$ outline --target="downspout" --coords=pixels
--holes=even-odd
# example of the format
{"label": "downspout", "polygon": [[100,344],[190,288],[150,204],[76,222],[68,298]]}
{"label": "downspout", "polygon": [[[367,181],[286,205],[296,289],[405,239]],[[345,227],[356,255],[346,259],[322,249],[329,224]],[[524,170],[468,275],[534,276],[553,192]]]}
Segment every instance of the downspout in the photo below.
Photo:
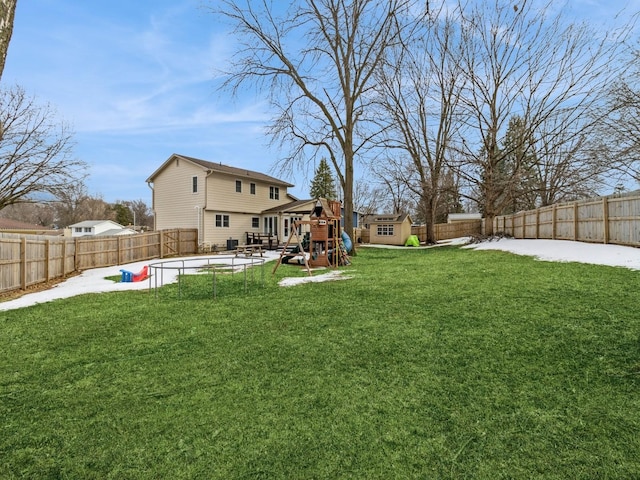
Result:
{"label": "downspout", "polygon": [[152,193],[152,205],[151,209],[153,217],[153,230],[156,231],[157,229],[156,221],[155,202],[155,191],[153,186],[153,182],[147,180],[147,184],[150,189],[151,189]]}
{"label": "downspout", "polygon": [[201,216],[202,238],[202,242],[204,242],[205,235],[206,231],[205,222],[205,212],[207,208],[208,196],[208,178],[212,172],[210,169],[205,170],[204,193],[204,204],[202,207]]}

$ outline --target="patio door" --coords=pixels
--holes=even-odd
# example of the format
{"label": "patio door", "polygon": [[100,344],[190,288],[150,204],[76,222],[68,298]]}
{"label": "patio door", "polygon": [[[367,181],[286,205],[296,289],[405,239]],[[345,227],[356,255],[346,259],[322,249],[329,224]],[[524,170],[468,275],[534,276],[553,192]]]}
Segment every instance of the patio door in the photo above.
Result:
{"label": "patio door", "polygon": [[278,234],[278,217],[271,216],[269,217],[264,217],[264,221],[263,223],[264,227],[263,229],[263,233],[272,235],[277,236]]}

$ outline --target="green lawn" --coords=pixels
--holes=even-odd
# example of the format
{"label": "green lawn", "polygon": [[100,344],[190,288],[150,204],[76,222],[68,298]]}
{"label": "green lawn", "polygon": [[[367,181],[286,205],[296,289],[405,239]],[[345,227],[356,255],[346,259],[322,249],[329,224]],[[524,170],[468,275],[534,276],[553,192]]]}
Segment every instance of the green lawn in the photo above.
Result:
{"label": "green lawn", "polygon": [[277,279],[305,272],[283,264],[273,277],[267,272],[264,286],[243,293],[235,278],[228,276],[217,300],[209,299],[207,278],[202,275],[186,278],[181,301],[175,285],[164,287],[157,299],[146,292],[96,294],[0,313],[0,478],[41,479],[402,479],[425,478],[523,479],[640,478],[640,273],[624,269],[578,264],[541,262],[501,252],[440,248],[427,250],[362,249],[347,271],[354,279],[278,288]]}

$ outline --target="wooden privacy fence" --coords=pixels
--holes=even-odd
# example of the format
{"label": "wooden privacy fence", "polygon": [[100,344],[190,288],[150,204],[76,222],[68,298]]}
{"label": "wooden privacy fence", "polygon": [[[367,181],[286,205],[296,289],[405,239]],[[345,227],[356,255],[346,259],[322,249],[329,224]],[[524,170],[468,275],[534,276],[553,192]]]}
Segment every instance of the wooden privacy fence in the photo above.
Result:
{"label": "wooden privacy fence", "polygon": [[494,232],[507,234],[516,238],[573,240],[584,242],[640,246],[640,195],[638,191],[631,194],[610,196],[554,205],[494,218]]}
{"label": "wooden privacy fence", "polygon": [[121,265],[138,261],[175,255],[187,255],[197,253],[198,249],[197,241],[198,233],[196,229],[176,229],[122,236],[98,237],[79,237],[73,238],[7,234],[0,234],[0,292],[22,289],[40,283],[63,277],[74,272],[92,268]]}
{"label": "wooden privacy fence", "polygon": [[[459,222],[434,225],[434,233],[436,241],[448,239],[482,234],[483,230],[483,220],[472,220]],[[426,241],[426,225],[411,226],[411,235],[417,235],[421,243]],[[354,238],[359,238],[364,243],[370,243],[370,233],[369,229],[359,229]]]}
{"label": "wooden privacy fence", "polygon": [[[434,235],[436,241],[482,234],[482,220],[472,220],[470,221],[463,221],[450,223],[436,224],[434,226]],[[426,241],[426,225],[411,226],[411,235],[417,235],[421,243]]]}

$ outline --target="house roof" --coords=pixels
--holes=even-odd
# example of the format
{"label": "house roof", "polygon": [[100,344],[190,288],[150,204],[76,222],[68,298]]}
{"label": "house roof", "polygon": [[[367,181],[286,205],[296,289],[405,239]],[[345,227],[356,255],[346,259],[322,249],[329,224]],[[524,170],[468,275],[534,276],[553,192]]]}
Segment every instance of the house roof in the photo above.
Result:
{"label": "house roof", "polygon": [[173,153],[147,180],[147,182],[153,182],[153,180],[169,163],[175,159],[181,159],[200,166],[209,173],[214,172],[230,175],[242,178],[247,178],[262,182],[285,187],[293,187],[294,185],[271,176],[255,171],[239,168],[195,158]]}
{"label": "house roof", "polygon": [[39,225],[28,223],[6,218],[0,218],[0,230],[38,230],[36,231],[50,230],[50,228]]}
{"label": "house roof", "polygon": [[262,212],[263,214],[278,213],[293,213],[308,214],[313,208],[315,200],[313,199],[306,199],[302,200],[297,200],[284,204],[271,208]]}
{"label": "house roof", "polygon": [[83,228],[85,227],[90,228],[106,223],[112,224],[115,228],[116,227],[120,229],[126,228],[125,227],[117,223],[110,220],[88,220],[79,222],[68,226],[71,228],[76,228],[80,227]]}
{"label": "house roof", "polygon": [[114,228],[100,233],[95,236],[112,236],[129,235],[136,234],[135,230],[128,228]]}

